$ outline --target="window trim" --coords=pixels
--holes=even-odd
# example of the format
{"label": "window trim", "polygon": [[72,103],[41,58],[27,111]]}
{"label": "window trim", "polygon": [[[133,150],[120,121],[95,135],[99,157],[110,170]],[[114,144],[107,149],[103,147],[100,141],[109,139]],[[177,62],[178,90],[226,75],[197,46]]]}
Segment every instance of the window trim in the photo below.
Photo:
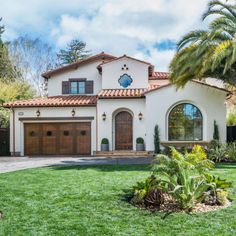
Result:
{"label": "window trim", "polygon": [[[166,131],[167,129],[166,136],[166,140],[170,141],[171,142],[190,142],[203,141],[204,139],[204,131],[205,117],[203,112],[201,108],[193,102],[191,101],[183,101],[176,103],[171,106],[168,111],[166,115]],[[201,116],[201,139],[195,140],[176,140],[176,139],[174,140],[170,139],[170,133],[169,122],[171,113],[177,106],[182,105],[188,105],[188,104],[193,106],[197,108]]]}

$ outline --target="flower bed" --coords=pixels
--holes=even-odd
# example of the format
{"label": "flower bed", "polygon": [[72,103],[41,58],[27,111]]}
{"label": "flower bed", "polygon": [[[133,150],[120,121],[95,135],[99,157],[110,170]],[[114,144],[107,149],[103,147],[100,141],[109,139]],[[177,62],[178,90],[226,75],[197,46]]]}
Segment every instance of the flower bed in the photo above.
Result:
{"label": "flower bed", "polygon": [[211,174],[210,170],[214,169],[214,163],[207,159],[205,152],[201,146],[194,146],[191,152],[186,152],[182,154],[172,147],[171,148],[170,156],[163,155],[161,154],[157,155],[152,167],[152,175],[142,182],[138,182],[136,186],[133,187],[133,193],[131,201],[132,204],[138,207],[148,209],[152,211],[176,212],[180,211],[193,212],[202,212],[214,210],[226,207],[230,205],[229,194],[229,190],[232,186],[232,183]]}

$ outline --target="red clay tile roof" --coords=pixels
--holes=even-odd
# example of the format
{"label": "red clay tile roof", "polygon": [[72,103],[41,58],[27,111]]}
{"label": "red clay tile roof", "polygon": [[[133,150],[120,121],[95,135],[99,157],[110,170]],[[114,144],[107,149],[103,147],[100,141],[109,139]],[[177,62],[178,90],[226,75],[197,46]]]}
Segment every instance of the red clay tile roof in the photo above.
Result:
{"label": "red clay tile roof", "polygon": [[4,103],[3,106],[7,108],[14,107],[55,107],[74,106],[95,106],[97,101],[97,96],[74,95],[69,95],[71,96],[54,96],[46,98],[38,98],[27,100],[21,100],[13,102]]}
{"label": "red clay tile roof", "polygon": [[143,88],[139,89],[105,89],[99,92],[98,97],[101,98],[132,98],[145,97],[143,96],[144,92],[148,89]]}
{"label": "red clay tile roof", "polygon": [[98,97],[99,98],[134,98],[140,98],[144,97],[145,92],[155,89],[162,86],[158,85],[150,85],[148,89],[144,88],[134,89],[105,89],[99,92]]}
{"label": "red clay tile roof", "polygon": [[100,60],[108,60],[115,59],[116,57],[112,55],[103,52],[98,54],[87,58],[71,64],[64,66],[63,66],[59,68],[48,71],[42,74],[43,77],[46,78],[51,78],[49,77],[55,74],[69,70],[76,69],[80,66],[91,62],[93,61]]}
{"label": "red clay tile roof", "polygon": [[149,80],[166,79],[170,78],[169,77],[169,73],[167,72],[153,72],[152,76],[149,77]]}
{"label": "red clay tile roof", "polygon": [[[223,91],[229,94],[231,93],[226,89],[222,88],[212,85],[206,83],[201,81],[195,80],[193,80],[191,81],[190,82],[199,84],[204,86],[211,87],[211,88]],[[168,84],[163,85],[155,87],[155,84],[154,86],[149,88],[145,93],[145,94],[159,89],[170,86],[171,85],[175,86],[169,82]]]}

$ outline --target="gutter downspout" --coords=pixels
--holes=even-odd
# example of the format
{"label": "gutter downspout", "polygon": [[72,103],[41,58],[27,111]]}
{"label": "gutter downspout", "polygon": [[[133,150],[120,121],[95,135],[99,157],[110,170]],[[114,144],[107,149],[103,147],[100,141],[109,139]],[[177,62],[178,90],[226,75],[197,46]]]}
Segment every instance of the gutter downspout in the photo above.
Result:
{"label": "gutter downspout", "polygon": [[15,110],[11,107],[13,118],[13,156],[15,156]]}
{"label": "gutter downspout", "polygon": [[97,100],[96,109],[96,154],[98,150],[98,102]]}

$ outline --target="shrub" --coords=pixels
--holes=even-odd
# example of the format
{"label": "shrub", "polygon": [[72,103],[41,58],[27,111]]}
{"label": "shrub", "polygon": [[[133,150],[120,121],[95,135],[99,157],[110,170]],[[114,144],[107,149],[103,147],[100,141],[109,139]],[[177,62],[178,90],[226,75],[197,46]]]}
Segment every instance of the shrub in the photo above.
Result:
{"label": "shrub", "polygon": [[145,205],[148,206],[160,207],[160,205],[164,203],[164,193],[163,189],[157,188],[153,188],[155,189],[151,189],[147,192],[145,197],[144,200]]}
{"label": "shrub", "polygon": [[217,201],[217,202],[219,205],[223,205],[226,204],[227,200],[228,202],[228,191],[227,191],[220,189],[216,191]]}
{"label": "shrub", "polygon": [[227,116],[227,126],[235,126],[236,124],[236,112],[230,112],[232,113],[228,113]]}
{"label": "shrub", "polygon": [[204,192],[208,189],[211,184],[206,183],[205,179],[203,177],[199,176],[190,176],[188,171],[184,171],[180,176],[182,180],[180,184],[179,184],[172,182],[172,185],[173,191],[171,192],[174,198],[176,199],[180,206],[180,208],[189,211],[191,211],[197,202],[201,202],[204,196]]}
{"label": "shrub", "polygon": [[214,126],[213,139],[215,140],[219,140],[219,129],[217,124],[215,120],[214,121]]}
{"label": "shrub", "polygon": [[153,175],[149,177],[144,181],[140,182],[138,182],[133,188],[133,198],[131,199],[131,203],[135,205],[139,205],[152,206],[158,207],[164,202],[163,191],[159,186],[160,182],[158,181],[154,175]]}
{"label": "shrub", "polygon": [[216,193],[217,192],[210,190],[208,191],[207,191],[203,194],[203,198],[202,203],[206,204],[207,205],[217,205],[217,201],[218,203]]}
{"label": "shrub", "polygon": [[227,144],[225,143],[215,142],[213,146],[212,144],[208,150],[208,159],[209,159],[215,162],[230,161],[235,161],[236,159],[236,143],[231,143]]}
{"label": "shrub", "polygon": [[208,205],[224,205],[226,202],[228,198],[228,193],[227,189],[231,188],[232,186],[232,182],[228,182],[227,180],[223,179],[220,178],[210,174],[206,176],[206,181],[212,185],[204,195],[203,202]]}
{"label": "shrub", "polygon": [[215,149],[215,148],[220,146],[220,144],[219,140],[213,140],[215,139],[211,140],[210,144],[208,148],[211,149]]}
{"label": "shrub", "polygon": [[145,206],[161,207],[159,205],[168,203],[168,198],[174,199],[174,203],[178,203],[178,207],[186,211],[191,211],[194,207],[196,203],[201,202],[211,205],[224,205],[228,200],[228,193],[227,189],[232,187],[232,183],[210,174],[209,171],[214,168],[214,163],[207,159],[207,155],[202,147],[197,145],[190,152],[180,153],[174,147],[170,147],[170,156],[161,154],[157,155],[153,163],[153,175],[145,180],[144,182],[138,182],[136,186],[134,186],[134,194],[131,202],[134,204],[141,204]]}
{"label": "shrub", "polygon": [[140,137],[139,136],[136,140],[136,143],[139,144],[144,144],[144,139]]}
{"label": "shrub", "polygon": [[[157,155],[156,159],[156,163],[153,168],[154,173],[159,177],[157,178],[164,183],[164,189],[174,197],[179,204],[180,208],[188,211],[192,210],[193,207],[196,202],[202,201],[205,192],[212,185],[206,182],[203,172],[208,170],[212,167],[212,163],[207,160],[204,151],[200,147],[196,147],[192,152],[184,155],[180,153],[172,147],[171,150],[171,157],[163,155]],[[196,171],[198,175],[194,174]],[[199,152],[202,155],[198,155]]]}
{"label": "shrub", "polygon": [[107,138],[103,138],[101,142],[101,144],[109,144],[109,140]]}
{"label": "shrub", "polygon": [[154,143],[155,151],[154,149],[155,154],[159,154],[160,152],[160,134],[158,125],[155,125],[154,132]]}
{"label": "shrub", "polygon": [[224,189],[224,190],[232,187],[232,182],[227,181],[226,179],[222,179],[219,177],[217,177],[213,175],[207,175],[206,177],[206,181],[209,183],[213,183],[216,189]]}
{"label": "shrub", "polygon": [[233,143],[229,143],[227,146],[227,155],[229,160],[236,161],[236,142],[231,142]]}
{"label": "shrub", "polygon": [[216,162],[220,162],[228,160],[227,151],[227,145],[225,144],[219,144],[219,146],[216,146],[216,147],[209,150],[208,153],[208,158],[213,161]]}

